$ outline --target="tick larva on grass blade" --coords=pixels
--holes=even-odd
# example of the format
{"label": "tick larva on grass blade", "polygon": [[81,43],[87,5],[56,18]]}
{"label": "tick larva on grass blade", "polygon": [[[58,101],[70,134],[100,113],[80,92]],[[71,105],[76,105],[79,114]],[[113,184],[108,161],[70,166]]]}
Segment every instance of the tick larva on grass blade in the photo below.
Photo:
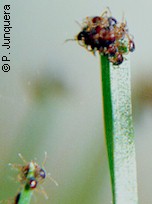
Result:
{"label": "tick larva on grass blade", "polygon": [[[19,156],[22,160],[24,164],[23,165],[21,164],[9,164],[9,165],[18,170],[19,170],[18,177],[18,181],[22,184],[27,184],[25,183],[29,184],[29,188],[31,184],[32,189],[33,188],[36,188],[38,183],[42,181],[44,181],[45,177],[46,177],[46,173],[44,169],[39,166],[35,161],[26,162],[26,161],[20,153],[18,154]],[[35,179],[35,185],[33,185],[34,181]],[[33,177],[32,175],[33,173]]]}
{"label": "tick larva on grass blade", "polygon": [[[14,204],[28,204],[31,198],[31,197],[33,190],[35,190],[43,194],[47,200],[48,197],[45,191],[41,185],[39,184],[43,183],[46,178],[47,177],[53,181],[56,185],[58,185],[56,181],[52,178],[50,176],[44,169],[44,166],[46,162],[47,155],[45,152],[45,158],[42,164],[42,167],[40,166],[34,161],[27,162],[23,157],[21,154],[18,154],[22,161],[23,161],[23,165],[19,164],[8,164],[19,171],[18,176],[18,180],[21,184],[23,187],[23,189],[18,193],[14,199]],[[24,200],[28,200],[28,202],[24,202]]]}

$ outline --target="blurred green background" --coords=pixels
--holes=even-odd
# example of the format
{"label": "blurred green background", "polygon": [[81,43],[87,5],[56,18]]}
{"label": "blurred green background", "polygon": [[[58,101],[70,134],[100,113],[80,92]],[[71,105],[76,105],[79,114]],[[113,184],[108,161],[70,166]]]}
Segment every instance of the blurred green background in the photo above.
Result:
{"label": "blurred green background", "polygon": [[[48,152],[48,159],[46,165],[46,169],[59,184],[58,188],[48,179],[43,185],[49,197],[49,200],[45,200],[44,196],[35,191],[32,203],[73,204],[111,204],[111,194],[109,173],[105,146],[102,113],[99,59],[98,55],[94,56],[81,47],[75,42],[64,43],[66,39],[72,39],[81,29],[75,21],[81,22],[87,16],[91,16],[100,15],[107,5],[110,7],[114,16],[121,22],[124,13],[127,20],[130,31],[135,37],[136,48],[136,52],[131,55],[132,90],[133,102],[133,114],[135,130],[139,192],[139,197],[140,203],[152,204],[151,190],[152,170],[152,162],[149,158],[152,153],[151,143],[152,143],[151,125],[152,121],[152,66],[151,39],[152,34],[151,21],[152,17],[151,8],[151,1],[131,1],[109,0],[97,1],[43,0],[31,0],[23,1],[19,0],[9,1],[6,3],[11,5],[11,47],[10,51],[11,63],[11,70],[5,74],[0,68],[0,173],[0,200],[4,200],[15,196],[19,189],[19,185],[16,181],[17,172],[12,170],[8,165],[9,162],[14,163],[22,163],[18,156],[19,151],[27,161],[37,158],[37,162],[41,164],[44,158],[44,152]],[[7,1],[0,0],[0,34],[1,46],[3,42],[3,8]],[[1,57],[5,54],[4,47],[0,46]]]}

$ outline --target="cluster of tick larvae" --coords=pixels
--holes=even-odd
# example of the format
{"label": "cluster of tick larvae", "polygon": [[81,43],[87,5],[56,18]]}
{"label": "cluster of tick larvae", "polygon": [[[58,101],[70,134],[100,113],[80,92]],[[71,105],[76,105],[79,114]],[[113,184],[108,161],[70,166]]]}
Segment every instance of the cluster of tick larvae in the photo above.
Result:
{"label": "cluster of tick larvae", "polygon": [[[30,190],[28,189],[32,190],[36,188],[39,182],[43,182],[46,176],[46,172],[36,163],[32,161],[30,162],[25,165],[15,165],[14,167],[18,169],[19,169],[18,180],[21,184],[25,185],[25,189]],[[20,191],[16,196],[15,199],[14,204],[18,204],[20,199],[21,193]],[[30,174],[31,168],[31,167],[34,168],[33,175],[34,176],[28,177],[29,172]]]}
{"label": "cluster of tick larvae", "polygon": [[127,26],[125,22],[118,23],[116,19],[110,15],[108,14],[108,10],[101,15],[102,16],[88,17],[86,18],[83,23],[81,32],[76,36],[76,39],[80,45],[84,47],[89,51],[90,51],[95,54],[96,50],[97,51],[102,55],[104,55],[108,57],[109,61],[113,63],[113,65],[119,65],[123,62],[124,58],[124,55],[134,51],[135,47],[135,45],[131,36],[129,35]]}
{"label": "cluster of tick larvae", "polygon": [[[30,162],[25,165],[18,167],[19,169],[20,167],[20,171],[18,175],[18,179],[21,184],[25,184],[28,186],[26,187],[30,189],[34,189],[38,186],[37,185],[39,182],[44,180],[46,176],[46,174],[44,170],[45,169],[43,169],[35,162],[32,161]],[[30,171],[31,166],[34,167],[33,174],[33,176],[32,177],[28,177],[28,175],[31,170]]]}

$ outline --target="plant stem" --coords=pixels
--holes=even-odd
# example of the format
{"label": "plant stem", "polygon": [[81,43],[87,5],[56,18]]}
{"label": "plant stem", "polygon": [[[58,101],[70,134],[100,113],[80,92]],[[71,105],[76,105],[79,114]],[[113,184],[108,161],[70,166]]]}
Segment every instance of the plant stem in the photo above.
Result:
{"label": "plant stem", "polygon": [[117,67],[111,64],[106,56],[101,56],[101,76],[102,80],[103,102],[104,117],[105,127],[105,132],[109,163],[110,169],[112,188],[113,200],[113,204],[138,204],[137,191],[136,168],[135,149],[133,129],[132,120],[132,114],[130,82],[130,61],[128,55],[127,58],[119,67]]}
{"label": "plant stem", "polygon": [[31,199],[32,195],[33,192],[30,190],[29,189],[27,190],[24,188],[21,192],[20,198],[18,204],[30,204]]}
{"label": "plant stem", "polygon": [[34,178],[35,166],[33,162],[30,162],[29,167],[29,169],[27,177],[27,182],[26,182],[24,187],[20,194],[20,198],[19,199],[18,204],[30,204],[31,199],[33,192],[33,190],[29,187],[28,180],[29,182],[31,178]]}

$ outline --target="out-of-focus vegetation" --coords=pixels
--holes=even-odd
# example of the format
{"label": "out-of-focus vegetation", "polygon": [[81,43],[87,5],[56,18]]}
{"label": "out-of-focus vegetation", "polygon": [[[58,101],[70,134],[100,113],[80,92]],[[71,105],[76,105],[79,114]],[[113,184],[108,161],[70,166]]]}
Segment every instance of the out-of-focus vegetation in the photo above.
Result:
{"label": "out-of-focus vegetation", "polygon": [[[29,99],[28,107],[24,118],[20,121],[18,121],[18,126],[11,147],[7,155],[6,164],[3,160],[3,168],[1,180],[4,190],[1,195],[4,198],[13,197],[16,193],[19,185],[15,184],[11,177],[17,178],[17,171],[13,171],[7,165],[10,161],[16,163],[23,163],[16,154],[20,151],[28,162],[36,157],[39,164],[43,159],[44,151],[48,151],[48,160],[46,164],[46,170],[52,172],[52,176],[58,181],[59,185],[57,188],[49,179],[44,185],[46,191],[50,198],[48,201],[44,201],[44,196],[37,193],[35,193],[37,199],[41,202],[50,203],[50,202],[57,203],[91,203],[96,200],[97,203],[102,191],[104,194],[105,188],[101,188],[103,182],[105,186],[105,180],[104,175],[108,175],[106,156],[99,129],[98,126],[100,125],[97,120],[94,133],[92,128],[87,125],[87,119],[79,122],[77,112],[75,116],[73,113],[74,109],[72,109],[73,105],[70,101],[73,94],[71,90],[65,86],[63,80],[52,78],[48,73],[40,77],[37,80],[31,79],[27,90]],[[75,134],[80,128],[83,132],[83,126],[88,126],[85,133],[80,133],[81,137]],[[10,175],[10,178],[6,179],[5,175]],[[83,117],[81,112],[79,111],[80,116]]]}

